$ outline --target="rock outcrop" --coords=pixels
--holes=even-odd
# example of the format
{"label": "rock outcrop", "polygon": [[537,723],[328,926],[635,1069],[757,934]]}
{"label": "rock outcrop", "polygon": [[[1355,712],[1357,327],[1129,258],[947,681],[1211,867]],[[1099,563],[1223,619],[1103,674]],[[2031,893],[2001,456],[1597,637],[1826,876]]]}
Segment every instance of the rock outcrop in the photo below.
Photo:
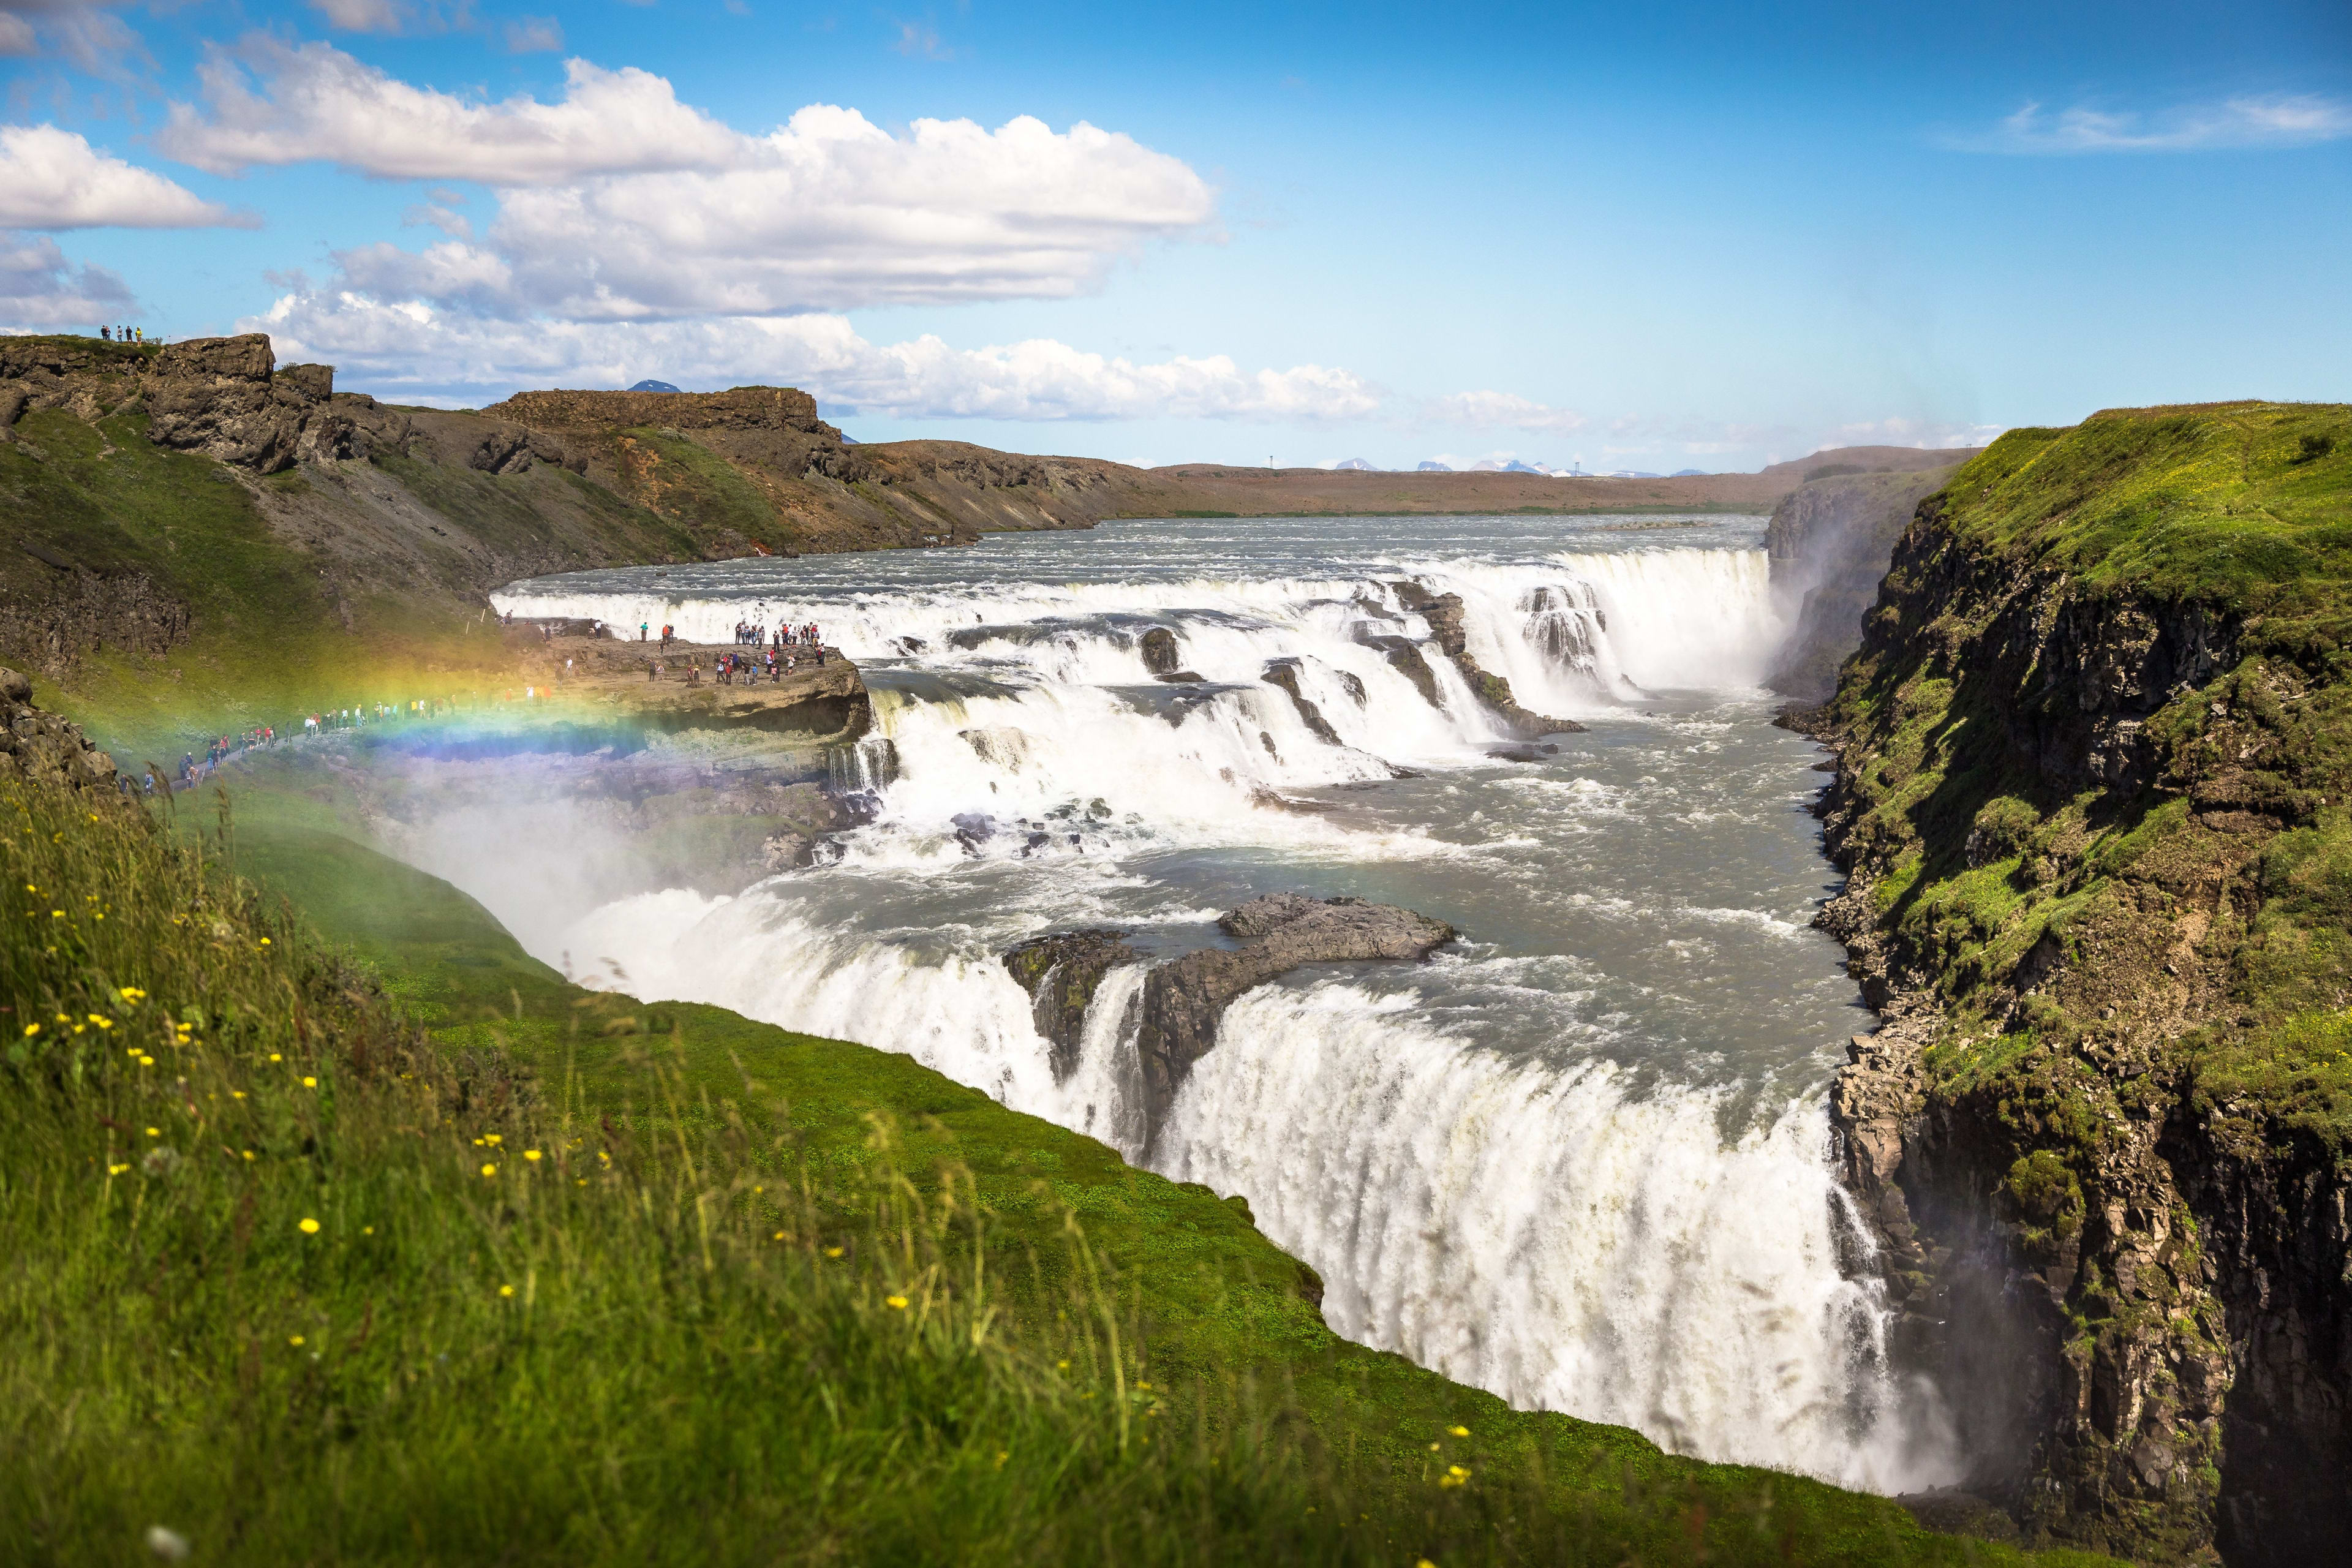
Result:
{"label": "rock outcrop", "polygon": [[1467,652],[1464,602],[1457,594],[1433,595],[1423,584],[1403,580],[1390,584],[1405,608],[1423,617],[1440,651],[1454,664],[1475,696],[1523,741],[1557,733],[1583,732],[1584,725],[1538,714],[1519,705],[1507,679],[1483,669]]}
{"label": "rock outcrop", "polygon": [[1144,982],[1138,1040],[1148,1130],[1156,1134],[1191,1067],[1215,1045],[1218,1025],[1227,1005],[1244,993],[1307,963],[1421,959],[1456,934],[1452,926],[1406,910],[1346,898],[1319,900],[1296,893],[1256,898],[1223,916],[1218,924],[1242,946],[1199,951],[1154,967]]}
{"label": "rock outcrop", "polygon": [[113,792],[119,788],[116,766],[110,756],[91,744],[76,725],[33,704],[30,679],[16,670],[0,668],[0,782],[25,780],[60,782],[76,788]]}
{"label": "rock outcrop", "polygon": [[1045,935],[1018,944],[1002,956],[1007,970],[1032,997],[1037,1031],[1051,1044],[1050,1064],[1057,1081],[1067,1078],[1078,1066],[1087,1011],[1104,975],[1117,965],[1139,961],[1139,954],[1124,941],[1127,931],[1110,928],[1092,928]]}
{"label": "rock outcrop", "polygon": [[148,346],[58,338],[17,339],[0,354],[0,429],[12,428],[28,408],[64,407],[89,421],[139,406],[146,412],[146,437],[153,443],[263,474],[281,472],[299,460],[341,461],[399,441],[405,432],[404,416],[383,416],[372,398],[338,398],[332,391],[333,367],[315,364],[275,366],[273,346],[265,333]]}
{"label": "rock outcrop", "polygon": [[1328,743],[1336,746],[1344,744],[1341,737],[1322,713],[1319,706],[1305,696],[1300,688],[1298,678],[1300,663],[1295,657],[1269,660],[1262,679],[1286,692],[1302,720],[1312,732]]}

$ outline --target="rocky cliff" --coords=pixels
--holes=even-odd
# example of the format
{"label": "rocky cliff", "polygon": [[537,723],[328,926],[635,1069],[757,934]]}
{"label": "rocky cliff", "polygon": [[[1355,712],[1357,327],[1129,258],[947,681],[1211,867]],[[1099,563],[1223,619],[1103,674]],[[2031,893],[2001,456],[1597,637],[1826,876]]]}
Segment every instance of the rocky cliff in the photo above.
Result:
{"label": "rocky cliff", "polygon": [[1840,752],[1823,809],[1829,847],[1852,880],[1823,915],[1886,1026],[1856,1043],[1832,1102],[1847,1177],[1879,1228],[1907,1352],[1945,1387],[1976,1470],[1971,1488],[2008,1510],[2032,1539],[2091,1545],[2147,1561],[2280,1564],[2352,1560],[2352,408],[2247,405],[2105,413],[2071,430],[2013,431],[1948,480],[1907,526],[1832,705],[1815,717]]}
{"label": "rocky cliff", "polygon": [[1823,477],[1809,479],[1776,504],[1768,527],[1767,542],[1774,595],[1792,616],[1791,632],[1768,686],[1805,702],[1821,702],[1833,690],[1839,666],[1860,644],[1863,619],[1874,599],[1895,543],[1908,526],[1917,503],[1942,485],[1958,463],[1978,455],[1972,449],[1934,454],[1950,460],[1937,466],[1871,472],[1836,462],[1819,466]]}
{"label": "rocky cliff", "polygon": [[713,394],[557,391],[523,393],[483,414],[561,437],[568,449],[583,453],[591,478],[659,513],[702,523],[738,554],[970,543],[984,531],[1086,527],[1109,516],[1147,516],[1183,508],[1185,495],[1140,469],[1094,459],[1026,457],[955,442],[847,443],[838,429],[820,419],[814,398],[793,388],[740,387]]}

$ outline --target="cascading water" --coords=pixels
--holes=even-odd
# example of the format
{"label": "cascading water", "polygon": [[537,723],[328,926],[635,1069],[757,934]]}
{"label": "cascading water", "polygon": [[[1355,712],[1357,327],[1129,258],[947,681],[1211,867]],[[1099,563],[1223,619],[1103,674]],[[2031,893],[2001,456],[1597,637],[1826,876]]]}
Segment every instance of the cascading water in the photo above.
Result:
{"label": "cascading water", "polygon": [[[1932,1395],[1889,1367],[1875,1284],[1840,1268],[1866,1244],[1827,1167],[1822,1092],[1859,1014],[1834,946],[1806,924],[1829,877],[1802,810],[1816,752],[1769,723],[1759,680],[1780,636],[1755,520],[1599,527],[1554,519],[1113,523],[1081,536],[999,538],[976,550],[589,574],[519,584],[497,601],[517,614],[671,623],[692,639],[723,641],[736,622],[814,621],[866,671],[878,733],[832,758],[836,790],[862,794],[871,819],[834,837],[821,864],[719,900],[678,889],[617,901],[550,931],[520,850],[435,833],[425,864],[479,896],[540,953],[647,996],[707,1000],[797,1028],[903,1050],[1004,1100],[1146,1157],[1131,1016],[1144,966],[1116,968],[1097,988],[1074,1067],[1061,1074],[1000,953],[1039,931],[1116,924],[1149,956],[1214,942],[1213,915],[1259,891],[1349,893],[1425,910],[1466,933],[1427,963],[1304,971],[1235,1002],[1148,1153],[1163,1173],[1246,1194],[1267,1233],[1323,1272],[1333,1327],[1521,1403],[1632,1425],[1681,1452],[1786,1467],[1887,1492],[1954,1479]],[[1489,754],[1506,733],[1395,584],[1462,597],[1468,654],[1531,709],[1586,722],[1533,763]],[[1154,679],[1142,653],[1150,632],[1172,633],[1180,678]]]}

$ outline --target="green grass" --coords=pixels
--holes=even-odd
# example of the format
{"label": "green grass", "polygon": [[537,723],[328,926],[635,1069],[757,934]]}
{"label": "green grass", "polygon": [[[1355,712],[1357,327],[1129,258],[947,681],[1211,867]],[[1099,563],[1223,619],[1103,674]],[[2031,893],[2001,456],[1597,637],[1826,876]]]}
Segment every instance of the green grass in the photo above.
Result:
{"label": "green grass", "polygon": [[1300,1270],[1216,1195],[1129,1169],[1098,1144],[1008,1110],[896,1055],[767,1028],[718,1010],[583,993],[530,958],[463,894],[303,821],[154,825],[140,807],[17,785],[1,790],[0,1238],[0,1531],[16,1563],[121,1561],[155,1523],[194,1541],[200,1563],[1133,1562],[2008,1563],[2013,1551],[1925,1535],[1894,1505],[1780,1474],[1670,1458],[1630,1432],[1528,1413],[1331,1336],[1303,1296]]}

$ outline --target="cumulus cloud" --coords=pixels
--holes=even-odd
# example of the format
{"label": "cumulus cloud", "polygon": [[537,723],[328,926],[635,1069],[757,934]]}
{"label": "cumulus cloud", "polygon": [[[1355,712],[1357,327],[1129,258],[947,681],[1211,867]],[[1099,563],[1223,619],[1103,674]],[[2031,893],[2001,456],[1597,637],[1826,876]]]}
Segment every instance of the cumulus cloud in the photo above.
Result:
{"label": "cumulus cloud", "polygon": [[2152,115],[2076,107],[2048,114],[2041,103],[2029,102],[1989,132],[1949,139],[1949,144],[1967,151],[2045,154],[2167,152],[2303,146],[2352,137],[2352,101],[2313,95],[2242,96],[2210,104],[2188,106]]}
{"label": "cumulus cloud", "polygon": [[568,62],[566,97],[550,105],[523,95],[496,102],[479,102],[402,82],[323,42],[297,46],[257,35],[233,53],[215,50],[197,69],[205,109],[175,101],[154,143],[166,155],[213,174],[239,174],[254,166],[321,161],[379,178],[472,179],[497,185],[547,184],[602,174],[723,166],[739,155],[743,138],[709,116],[678,103],[667,80],[633,67],[609,72],[580,59]]}
{"label": "cumulus cloud", "polygon": [[1590,423],[1586,416],[1574,411],[1552,407],[1516,395],[1483,390],[1452,395],[1433,400],[1429,408],[1430,418],[1461,425],[1566,433],[1581,429]]}
{"label": "cumulus cloud", "polygon": [[9,328],[32,329],[116,320],[139,313],[131,294],[120,277],[107,268],[86,263],[76,268],[51,237],[0,233],[0,322]]}
{"label": "cumulus cloud", "polygon": [[[1043,420],[1163,417],[1361,418],[1380,408],[1379,391],[1348,371],[1314,365],[1245,371],[1223,355],[1143,363],[1084,352],[1048,339],[961,351],[931,335],[895,344],[870,343],[839,315],[815,314],[636,323],[573,321],[520,322],[411,300],[380,300],[348,287],[286,294],[265,315],[240,321],[237,330],[271,332],[282,358],[334,362],[348,380],[391,394],[478,401],[528,385],[623,385],[649,374],[686,384],[789,384],[810,390],[831,410],[905,416]],[[444,254],[453,291],[474,285],[467,258]]]}
{"label": "cumulus cloud", "polygon": [[[970,121],[919,120],[896,136],[846,108],[812,104],[765,135],[746,135],[677,100],[668,81],[646,72],[569,61],[564,98],[478,102],[400,82],[323,43],[296,47],[265,37],[203,67],[205,109],[176,103],[156,145],[167,154],[215,173],[319,159],[380,177],[476,179],[502,189],[499,216],[461,273],[476,287],[467,307],[599,321],[782,313],[879,305],[1069,296],[1094,287],[1116,261],[1152,239],[1202,234],[1215,217],[1213,190],[1183,162],[1082,121],[1060,132],[1026,115],[990,131]],[[450,258],[380,253],[357,260],[373,291],[435,299],[433,279],[451,275]],[[494,270],[509,290],[494,298],[478,287]]]}
{"label": "cumulus cloud", "polygon": [[51,125],[0,126],[0,226],[22,228],[258,226],[258,219],[203,200],[172,181],[91,147],[82,136]]}

